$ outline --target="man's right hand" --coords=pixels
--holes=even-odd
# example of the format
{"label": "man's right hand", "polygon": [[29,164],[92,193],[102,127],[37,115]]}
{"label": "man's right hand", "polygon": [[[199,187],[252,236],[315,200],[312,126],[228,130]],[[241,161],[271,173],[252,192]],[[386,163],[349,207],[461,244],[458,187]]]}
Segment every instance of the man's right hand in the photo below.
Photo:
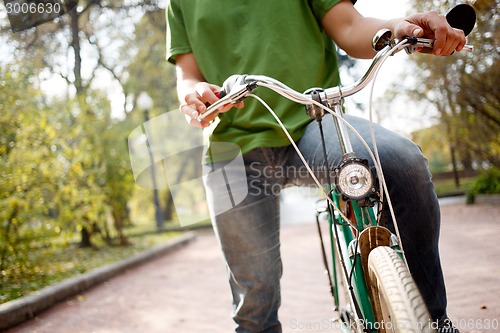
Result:
{"label": "man's right hand", "polygon": [[227,112],[234,106],[239,108],[243,107],[243,102],[235,104],[230,104],[220,107],[218,111],[208,116],[200,122],[197,118],[206,111],[208,105],[212,104],[219,100],[218,95],[222,89],[219,86],[205,82],[198,67],[197,63],[192,53],[177,55],[176,61],[177,81],[177,87],[179,99],[181,103],[179,110],[184,114],[188,122],[191,126],[203,128],[209,126],[211,121],[215,119],[219,113]]}
{"label": "man's right hand", "polygon": [[186,94],[184,98],[184,103],[181,104],[179,110],[185,115],[188,122],[191,126],[199,127],[203,128],[209,126],[211,121],[217,116],[217,113],[213,113],[200,122],[197,119],[199,115],[205,112],[208,105],[212,104],[218,100],[217,94],[220,92],[221,88],[215,85],[203,82],[196,83],[193,91]]}

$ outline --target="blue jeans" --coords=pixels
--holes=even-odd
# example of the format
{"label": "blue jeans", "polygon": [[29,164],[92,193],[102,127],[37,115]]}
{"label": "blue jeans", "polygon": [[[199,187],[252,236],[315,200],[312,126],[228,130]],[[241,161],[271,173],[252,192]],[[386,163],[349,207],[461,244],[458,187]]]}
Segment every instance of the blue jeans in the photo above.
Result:
{"label": "blue jeans", "polygon": [[[277,333],[282,331],[278,316],[278,309],[280,305],[280,280],[282,273],[282,264],[280,254],[280,236],[279,195],[282,188],[289,185],[305,186],[314,184],[306,171],[292,146],[256,149],[243,155],[246,171],[246,179],[242,179],[234,187],[248,188],[248,196],[232,209],[211,219],[226,262],[233,299],[233,318],[237,325],[236,332],[246,333],[265,332]],[[427,162],[418,146],[405,138],[376,125],[377,143],[384,173],[390,194],[392,198],[403,244],[410,269],[433,318],[438,319],[445,315],[446,305],[446,295],[438,249],[440,222],[440,213]],[[297,144],[312,168],[325,171],[325,163],[317,123],[313,121]],[[328,162],[330,168],[337,163],[342,155],[331,117],[327,116],[322,120],[326,135]],[[349,121],[371,146],[368,121],[347,115]],[[210,206],[217,206],[217,192],[222,184],[207,181],[206,188]],[[364,148],[356,137],[351,136],[353,147],[358,157],[370,159]],[[387,210],[382,213],[382,222],[393,231],[393,224]],[[230,168],[226,168],[226,173],[231,174]]]}

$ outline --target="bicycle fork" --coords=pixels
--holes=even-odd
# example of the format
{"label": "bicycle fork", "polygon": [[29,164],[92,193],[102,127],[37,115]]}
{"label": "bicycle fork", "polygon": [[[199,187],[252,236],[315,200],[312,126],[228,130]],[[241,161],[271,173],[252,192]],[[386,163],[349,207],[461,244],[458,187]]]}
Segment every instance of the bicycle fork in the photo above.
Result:
{"label": "bicycle fork", "polygon": [[[371,205],[363,197],[368,196],[376,192],[374,186],[374,178],[366,161],[356,158],[349,135],[347,127],[343,121],[343,108],[340,100],[331,107],[335,114],[333,118],[343,155],[341,163],[334,168],[335,174],[335,186],[331,178],[322,123],[324,110],[315,104],[307,108],[307,114],[317,121],[319,127],[323,149],[326,173],[326,178],[330,194],[337,207],[328,204],[329,219],[330,223],[329,228],[331,243],[331,250],[333,254],[331,273],[328,265],[319,220],[319,211],[316,220],[322,249],[325,271],[329,277],[330,288],[334,301],[334,310],[337,314],[335,321],[339,322],[344,330],[351,331],[354,327],[359,332],[370,332],[365,323],[376,321],[374,315],[364,274],[369,252],[376,246],[385,245],[388,229],[376,226],[376,220],[372,210],[366,207]],[[339,209],[343,200],[346,211],[350,206],[358,225],[353,226],[340,221],[336,223],[335,209]],[[347,297],[354,308],[348,313],[339,308],[340,300],[337,272],[338,268],[343,283],[347,291]],[[366,185],[363,194],[355,191],[343,191],[340,182],[344,182],[345,187],[361,188],[359,184]],[[323,104],[320,97],[320,90],[315,89],[305,93],[310,93],[315,101]],[[347,170],[343,176],[346,180],[339,177],[341,170]],[[373,226],[364,230],[369,232],[357,232],[366,228],[366,223]],[[360,199],[363,207],[359,207],[357,201],[352,199]],[[355,239],[352,234],[348,229],[353,227]]]}

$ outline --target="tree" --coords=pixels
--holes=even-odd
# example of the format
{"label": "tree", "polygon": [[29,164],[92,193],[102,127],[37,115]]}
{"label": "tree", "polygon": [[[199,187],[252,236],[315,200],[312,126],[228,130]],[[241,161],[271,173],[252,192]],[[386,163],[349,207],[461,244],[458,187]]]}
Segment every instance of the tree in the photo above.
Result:
{"label": "tree", "polygon": [[[476,47],[473,53],[460,52],[448,57],[432,57],[425,55],[413,55],[409,58],[416,64],[411,69],[410,75],[416,81],[415,87],[407,90],[411,97],[419,101],[426,101],[439,113],[439,121],[446,134],[454,170],[458,169],[458,161],[464,169],[479,168],[489,165],[496,165],[500,163],[499,157],[500,109],[499,101],[500,91],[498,86],[499,78],[499,63],[498,40],[500,35],[496,23],[495,15],[500,4],[498,0],[478,0],[473,5],[477,13],[477,23],[475,28],[468,38],[468,42]],[[453,1],[425,1],[415,0],[413,8],[420,11],[439,8],[445,11],[457,3]],[[456,180],[458,186],[458,176]]]}
{"label": "tree", "polygon": [[[110,115],[110,103],[96,92],[88,91],[85,103],[72,102],[79,107],[74,106],[73,110],[78,109],[79,115],[64,114],[62,121],[66,132],[57,147],[58,155],[64,162],[63,176],[58,181],[59,190],[56,198],[58,218],[69,234],[77,230],[81,232],[82,237],[80,246],[84,247],[95,246],[92,240],[93,235],[99,235],[108,245],[114,241],[108,226],[108,220],[113,217],[115,230],[118,235],[119,243],[123,245],[127,243],[122,231],[123,222],[127,215],[125,202],[131,196],[131,180],[127,175],[129,171],[125,145],[125,134],[121,130],[121,123],[113,121]],[[79,109],[82,105],[86,109]]]}
{"label": "tree", "polygon": [[[127,112],[128,93],[124,84],[127,74],[124,70],[138,49],[134,42],[134,24],[142,14],[143,10],[158,10],[158,4],[148,1],[126,3],[120,0],[89,0],[82,2],[65,16],[54,21],[23,32],[10,35],[8,41],[11,48],[15,49],[20,60],[34,69],[33,78],[58,75],[67,83],[66,105],[62,108],[66,113],[63,123],[66,127],[66,135],[58,147],[59,156],[64,158],[66,162],[65,176],[59,185],[61,190],[58,194],[60,209],[60,218],[68,222],[69,231],[77,228],[82,231],[82,246],[90,246],[91,235],[97,231],[103,231],[103,226],[110,209],[122,243],[126,243],[121,228],[127,217],[126,202],[131,194],[131,184],[125,184],[130,181],[126,145],[126,129],[129,125],[121,124],[110,116],[109,102],[105,101],[106,88],[103,93],[95,94],[99,87],[99,81],[104,77],[113,80],[122,88],[125,102],[122,111]],[[122,132],[116,133],[116,128],[121,128]],[[4,29],[4,35],[10,32]],[[125,176],[118,178],[120,174]],[[68,214],[62,214],[66,210]],[[76,221],[77,225],[71,225]]]}
{"label": "tree", "polygon": [[7,68],[0,68],[1,82],[0,99],[0,185],[1,190],[0,195],[0,272],[15,261],[19,263],[18,270],[30,270],[35,263],[31,263],[26,258],[32,246],[32,240],[44,235],[54,233],[57,223],[49,216],[54,209],[53,200],[57,190],[53,185],[60,176],[61,165],[55,157],[55,144],[57,133],[57,129],[53,121],[54,114],[46,106],[43,100],[41,92],[32,86],[29,78],[31,74],[23,66],[18,67],[22,70],[17,71]]}
{"label": "tree", "polygon": [[[124,85],[124,90],[128,92],[133,96],[135,105],[135,101],[141,92],[146,92],[150,95],[154,102],[154,106],[151,115],[151,119],[161,114],[178,108],[178,103],[176,91],[176,84],[174,66],[170,65],[166,60],[166,23],[164,10],[147,12],[136,25],[136,40],[134,44],[138,51],[132,62],[126,67],[127,79]],[[167,187],[162,196],[164,197],[163,217],[166,221],[174,219],[174,208],[172,195]],[[132,122],[139,124],[145,120],[138,110],[133,109],[133,112],[128,113],[127,117],[135,120]]]}

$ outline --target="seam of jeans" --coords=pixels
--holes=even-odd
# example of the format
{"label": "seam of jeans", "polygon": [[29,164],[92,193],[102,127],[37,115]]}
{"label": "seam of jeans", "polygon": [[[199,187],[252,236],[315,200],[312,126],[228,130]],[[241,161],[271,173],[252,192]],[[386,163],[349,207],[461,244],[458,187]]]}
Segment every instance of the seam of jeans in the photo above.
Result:
{"label": "seam of jeans", "polygon": [[274,156],[270,156],[273,155],[274,155],[270,148],[260,148],[264,158],[268,164],[269,165],[270,165],[272,169],[275,169]]}

